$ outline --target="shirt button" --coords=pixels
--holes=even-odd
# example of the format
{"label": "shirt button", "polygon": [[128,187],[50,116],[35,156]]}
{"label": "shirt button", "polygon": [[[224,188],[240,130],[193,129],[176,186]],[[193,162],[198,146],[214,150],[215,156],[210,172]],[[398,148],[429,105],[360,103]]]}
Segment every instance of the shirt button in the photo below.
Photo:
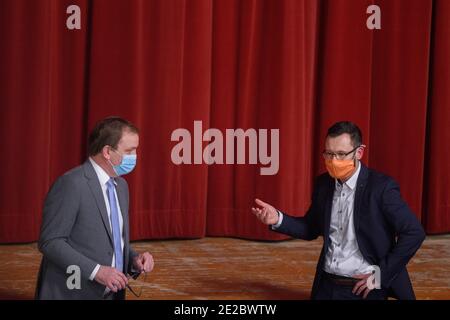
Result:
{"label": "shirt button", "polygon": [[336,260],[337,259],[333,259],[334,263]]}
{"label": "shirt button", "polygon": [[342,213],[342,210],[339,210],[338,213]]}
{"label": "shirt button", "polygon": [[343,230],[343,228],[341,227],[338,229]]}
{"label": "shirt button", "polygon": [[343,198],[345,195],[345,193],[343,193],[342,196]]}

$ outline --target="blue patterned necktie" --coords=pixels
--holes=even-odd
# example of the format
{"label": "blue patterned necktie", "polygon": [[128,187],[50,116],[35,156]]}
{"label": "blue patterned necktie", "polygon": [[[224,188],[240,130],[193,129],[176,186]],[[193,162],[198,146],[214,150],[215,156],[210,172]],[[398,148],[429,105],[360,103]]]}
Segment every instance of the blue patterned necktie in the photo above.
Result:
{"label": "blue patterned necktie", "polygon": [[110,208],[110,217],[111,221],[114,244],[115,262],[115,268],[122,273],[123,269],[123,256],[121,242],[121,235],[119,221],[119,211],[117,205],[115,194],[115,187],[113,177],[107,183],[108,196]]}

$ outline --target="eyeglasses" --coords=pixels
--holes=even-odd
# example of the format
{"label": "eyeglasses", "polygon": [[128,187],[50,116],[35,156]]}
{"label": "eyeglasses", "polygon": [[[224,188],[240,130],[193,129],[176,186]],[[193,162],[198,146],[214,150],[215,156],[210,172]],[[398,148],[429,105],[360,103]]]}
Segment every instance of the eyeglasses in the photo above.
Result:
{"label": "eyeglasses", "polygon": [[146,281],[147,273],[145,272],[135,272],[130,275],[130,277],[128,283],[126,286],[133,295],[139,298],[141,296],[142,292],[143,285]]}
{"label": "eyeglasses", "polygon": [[335,153],[327,151],[323,151],[323,155],[325,159],[333,159],[333,157],[336,157],[336,159],[341,160],[346,159],[344,158],[358,149],[358,148],[362,146],[361,144],[350,151],[348,152],[339,152]]}

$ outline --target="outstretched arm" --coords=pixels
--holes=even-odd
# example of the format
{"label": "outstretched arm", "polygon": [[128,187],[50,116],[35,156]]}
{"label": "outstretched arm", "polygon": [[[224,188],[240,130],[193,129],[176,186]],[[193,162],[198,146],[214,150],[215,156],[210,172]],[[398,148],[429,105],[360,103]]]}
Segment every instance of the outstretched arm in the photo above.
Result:
{"label": "outstretched arm", "polygon": [[263,224],[270,225],[272,230],[281,233],[297,238],[305,240],[312,240],[317,238],[320,233],[317,222],[316,224],[317,216],[314,205],[314,201],[310,208],[304,217],[293,217],[282,213],[269,204],[258,199],[254,199],[258,207],[252,207],[252,211]]}

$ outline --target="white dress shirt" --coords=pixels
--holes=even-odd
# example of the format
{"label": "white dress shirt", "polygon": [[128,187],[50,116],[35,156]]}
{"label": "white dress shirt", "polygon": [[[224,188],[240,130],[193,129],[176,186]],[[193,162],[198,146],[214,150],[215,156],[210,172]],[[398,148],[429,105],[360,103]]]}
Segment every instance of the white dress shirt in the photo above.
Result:
{"label": "white dress shirt", "polygon": [[325,258],[324,271],[333,274],[349,277],[358,274],[364,274],[372,272],[374,269],[363,257],[359,249],[356,237],[354,223],[354,204],[356,185],[359,174],[361,169],[361,165],[358,160],[358,167],[354,174],[345,182],[342,185],[336,178],[332,206],[329,236],[330,241]]}
{"label": "white dress shirt", "polygon": [[[109,201],[107,193],[107,183],[111,177],[90,157],[89,160],[93,166],[99,180],[102,189],[102,193],[104,198],[105,204],[107,211],[110,228],[112,231],[112,226],[110,214],[110,208]],[[122,214],[119,203],[116,190],[114,189],[115,196],[118,210],[119,221],[119,225],[121,236],[121,242],[122,252],[124,247],[123,228],[123,219]],[[89,278],[89,279],[93,281],[100,267],[99,263],[94,269]],[[115,255],[113,249],[113,256],[112,260],[111,267],[115,267]],[[114,184],[117,185],[117,184],[114,180]]]}

